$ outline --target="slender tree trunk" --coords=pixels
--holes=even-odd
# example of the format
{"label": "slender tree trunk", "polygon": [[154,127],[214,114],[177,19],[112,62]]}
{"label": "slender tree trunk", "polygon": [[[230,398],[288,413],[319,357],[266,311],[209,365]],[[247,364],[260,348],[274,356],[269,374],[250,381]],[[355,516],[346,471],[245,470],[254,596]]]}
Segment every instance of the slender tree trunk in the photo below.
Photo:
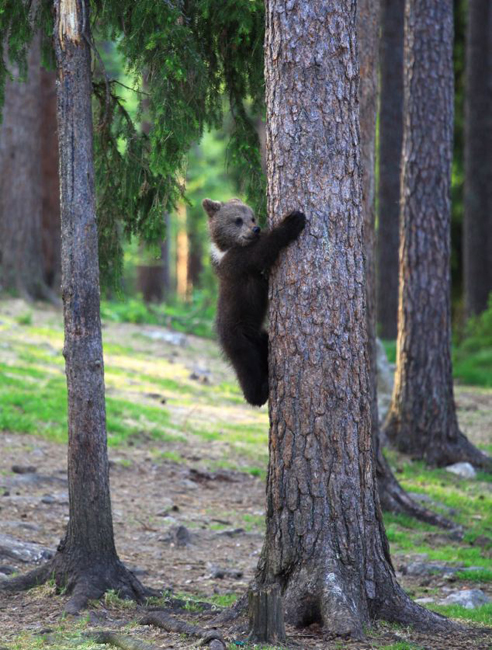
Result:
{"label": "slender tree trunk", "polygon": [[399,206],[400,202],[400,171],[403,128],[403,45],[405,0],[381,0],[380,78],[381,82],[379,125],[379,203],[378,210],[379,218],[377,244],[377,264],[378,270],[377,283],[377,319],[380,325],[380,336],[385,339],[395,339],[397,335],[398,295]]}
{"label": "slender tree trunk", "polygon": [[400,450],[439,466],[459,461],[468,461],[481,466],[489,466],[489,459],[471,445],[459,430],[453,394],[451,354],[450,281],[450,193],[453,123],[453,7],[452,0],[437,3],[432,0],[407,0],[405,27],[405,57],[404,80],[405,95],[402,170],[402,206],[400,240],[400,294],[396,381],[386,427],[387,436]]}
{"label": "slender tree trunk", "polygon": [[118,559],[114,542],[109,485],[109,468],[107,451],[103,354],[101,337],[98,250],[96,219],[93,156],[93,134],[91,100],[92,90],[89,21],[89,0],[54,0],[56,15],[54,35],[58,75],[58,128],[59,140],[62,250],[62,294],[64,310],[65,336],[64,348],[68,393],[68,450],[69,520],[67,532],[51,562],[29,574],[2,584],[3,590],[26,588],[51,576],[73,596],[66,607],[68,613],[76,613],[86,605],[89,599],[97,599],[109,589],[115,589],[121,596],[142,600],[145,594],[143,587]]}
{"label": "slender tree trunk", "polygon": [[378,0],[359,0],[357,7],[357,21],[360,67],[360,82],[359,87],[362,182],[362,209],[364,228],[365,271],[367,298],[367,326],[369,361],[369,385],[371,408],[371,422],[376,464],[376,472],[379,495],[383,509],[393,512],[408,514],[426,522],[451,528],[456,527],[453,523],[414,502],[405,492],[394,476],[381,450],[377,390],[376,304],[375,245],[375,155],[378,84],[378,57],[380,8]]}
{"label": "slender tree trunk", "polygon": [[308,3],[285,0],[268,0],[266,7],[266,64],[268,204],[271,223],[276,224],[287,211],[296,208],[306,211],[308,223],[300,239],[286,250],[270,278],[270,457],[267,488],[267,532],[257,574],[256,591],[270,593],[275,584],[280,587],[288,622],[299,626],[321,621],[332,633],[361,634],[363,626],[376,617],[428,627],[446,625],[445,620],[413,604],[396,582],[382,523],[374,473],[368,369],[360,179],[355,0],[314,0]]}
{"label": "slender tree trunk", "polygon": [[41,163],[42,185],[42,242],[44,275],[46,283],[58,293],[61,282],[61,250],[59,185],[58,170],[58,152],[56,83],[56,73],[49,71],[41,70]]}
{"label": "slender tree trunk", "polygon": [[486,308],[488,297],[492,289],[492,31],[492,5],[489,0],[469,0],[468,22],[466,41],[465,141],[465,189],[464,212],[464,283],[465,311],[467,317],[480,313]]}
{"label": "slender tree trunk", "polygon": [[0,132],[0,283],[2,289],[15,292],[27,299],[38,299],[47,297],[47,289],[43,277],[41,234],[41,172],[40,168],[41,134],[39,121],[40,107],[40,37],[36,34],[28,55],[28,79],[20,83],[17,70],[13,70],[14,80],[7,80],[5,94],[5,104],[3,108],[3,121]]}

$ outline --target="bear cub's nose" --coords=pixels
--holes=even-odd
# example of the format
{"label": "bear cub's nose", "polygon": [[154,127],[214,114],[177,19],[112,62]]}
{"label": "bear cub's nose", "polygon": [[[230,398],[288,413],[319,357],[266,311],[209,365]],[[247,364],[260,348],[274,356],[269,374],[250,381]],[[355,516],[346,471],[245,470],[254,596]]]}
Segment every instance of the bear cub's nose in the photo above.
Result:
{"label": "bear cub's nose", "polygon": [[260,233],[261,229],[259,226],[257,226],[253,228],[253,233],[256,234]]}

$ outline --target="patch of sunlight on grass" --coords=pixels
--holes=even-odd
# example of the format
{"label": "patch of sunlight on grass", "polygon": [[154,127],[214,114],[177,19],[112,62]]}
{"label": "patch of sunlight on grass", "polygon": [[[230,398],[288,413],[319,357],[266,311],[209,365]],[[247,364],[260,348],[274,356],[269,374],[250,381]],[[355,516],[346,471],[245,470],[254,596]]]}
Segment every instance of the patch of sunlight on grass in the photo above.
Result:
{"label": "patch of sunlight on grass", "polygon": [[471,622],[479,623],[487,625],[492,625],[492,603],[486,604],[474,609],[467,609],[459,605],[440,605],[432,603],[425,606],[426,607],[443,615],[455,619],[460,619]]}

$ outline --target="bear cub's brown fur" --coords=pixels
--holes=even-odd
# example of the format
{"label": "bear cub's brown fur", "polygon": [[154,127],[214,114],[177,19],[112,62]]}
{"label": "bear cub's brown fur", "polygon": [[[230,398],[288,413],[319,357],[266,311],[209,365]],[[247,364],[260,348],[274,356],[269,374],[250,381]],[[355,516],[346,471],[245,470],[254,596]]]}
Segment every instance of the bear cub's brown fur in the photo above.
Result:
{"label": "bear cub's brown fur", "polygon": [[205,199],[202,204],[209,218],[209,228],[212,244],[212,261],[219,280],[219,293],[216,324],[220,343],[235,370],[246,400],[254,406],[262,406],[268,400],[268,333],[262,328],[268,305],[268,272],[278,258],[280,251],[299,236],[305,225],[305,215],[297,210],[288,214],[278,226],[267,232],[262,232],[256,221],[253,210],[236,198],[224,203]]}

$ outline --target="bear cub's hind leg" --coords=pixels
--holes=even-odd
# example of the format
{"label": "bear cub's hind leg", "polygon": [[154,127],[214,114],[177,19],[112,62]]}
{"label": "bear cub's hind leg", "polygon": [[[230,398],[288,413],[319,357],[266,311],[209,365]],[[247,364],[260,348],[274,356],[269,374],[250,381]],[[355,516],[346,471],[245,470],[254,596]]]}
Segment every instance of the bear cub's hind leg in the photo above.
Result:
{"label": "bear cub's hind leg", "polygon": [[233,350],[229,349],[227,354],[231,360],[237,375],[240,384],[247,402],[254,406],[261,406],[267,402],[269,393],[268,378],[268,334],[263,331],[259,335],[253,338],[243,335],[237,340]]}

